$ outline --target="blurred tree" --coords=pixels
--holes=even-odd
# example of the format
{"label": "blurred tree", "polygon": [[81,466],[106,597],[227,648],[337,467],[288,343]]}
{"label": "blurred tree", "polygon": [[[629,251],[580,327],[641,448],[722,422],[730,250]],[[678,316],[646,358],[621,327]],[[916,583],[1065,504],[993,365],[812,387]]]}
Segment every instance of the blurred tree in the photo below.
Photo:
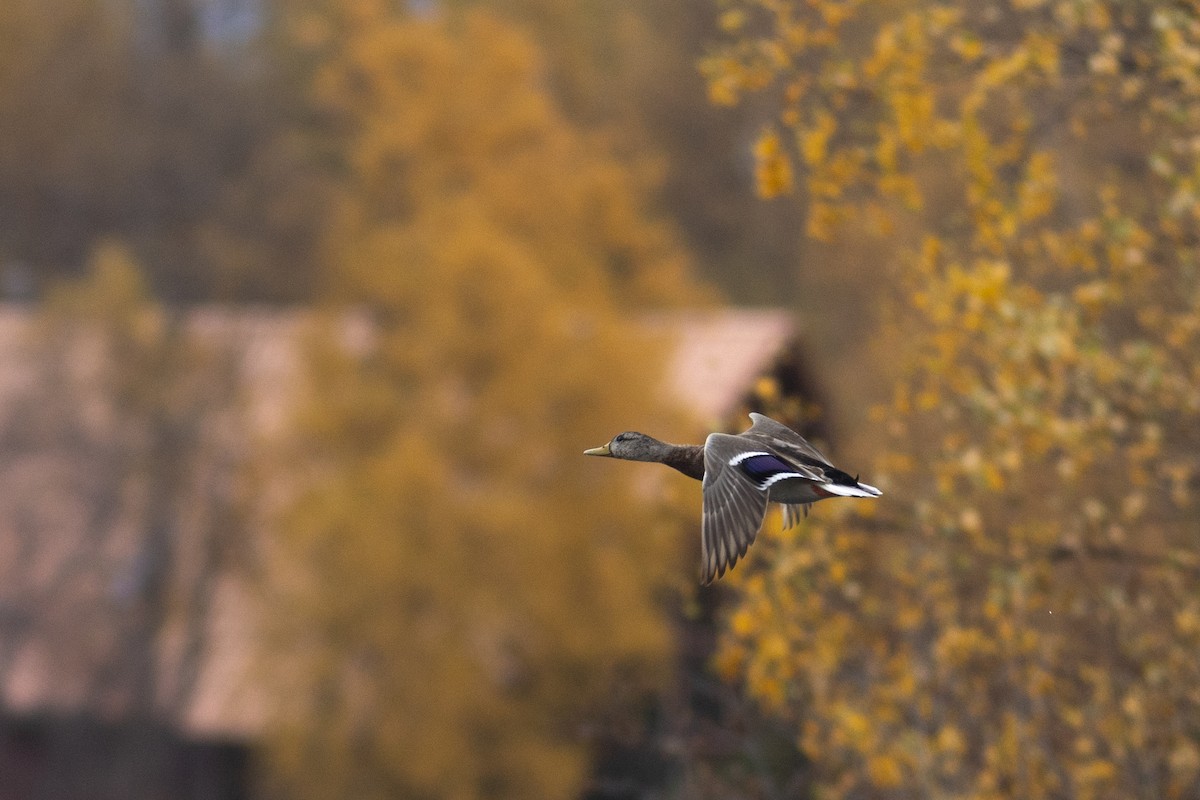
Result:
{"label": "blurred tree", "polygon": [[[327,221],[330,143],[320,141],[322,116],[307,94],[307,72],[318,59],[313,37],[336,40],[328,31],[349,24],[355,13],[330,0],[263,1],[243,32],[214,32],[209,4],[194,0],[65,0],[50,10],[31,0],[13,0],[0,23],[0,117],[6,121],[0,168],[0,269],[28,269],[37,287],[55,276],[78,272],[94,242],[104,237],[118,237],[136,251],[157,294],[177,301],[226,300],[304,301],[318,293],[319,261],[315,244]],[[783,220],[796,212],[787,198],[768,206],[746,202],[744,190],[753,172],[741,149],[749,128],[741,119],[705,103],[702,81],[694,69],[709,21],[678,0],[599,4],[590,0],[488,0],[484,2],[411,3],[382,3],[396,13],[437,14],[471,5],[488,7],[527,27],[544,48],[543,78],[574,123],[605,133],[646,184],[656,186],[656,204],[676,221],[703,272],[738,300],[763,302],[797,294],[792,272],[803,242]]]}
{"label": "blurred tree", "polygon": [[483,7],[527,27],[545,54],[545,81],[569,118],[590,128],[601,130],[615,142],[627,163],[635,164],[654,182],[656,203],[677,223],[697,261],[697,269],[737,303],[776,303],[798,299],[796,265],[806,242],[788,222],[797,212],[798,198],[780,198],[772,204],[755,203],[747,193],[753,182],[752,161],[743,153],[756,128],[742,117],[708,104],[703,79],[695,67],[712,32],[712,20],[692,3],[679,0],[451,0],[437,4],[449,7]]}
{"label": "blurred tree", "polygon": [[331,136],[343,136],[340,199],[325,247],[333,301],[308,350],[313,392],[301,403],[300,436],[283,449],[297,491],[277,527],[283,566],[274,581],[272,664],[285,699],[275,728],[273,778],[297,797],[563,797],[577,791],[586,776],[589,738],[604,718],[620,718],[664,676],[669,643],[662,593],[675,563],[677,522],[630,495],[627,478],[576,455],[581,447],[638,421],[671,429],[653,397],[659,353],[628,328],[634,311],[697,302],[703,295],[688,281],[688,262],[669,226],[646,214],[642,183],[597,139],[565,121],[541,85],[537,51],[508,24],[477,13],[412,19],[379,4],[352,2],[295,20],[313,49],[313,90]]}
{"label": "blurred tree", "polygon": [[[233,443],[245,437],[229,427],[236,350],[202,345],[178,316],[153,303],[128,250],[114,243],[97,249],[85,279],[57,286],[25,331],[28,336],[5,390],[4,414],[0,416],[0,470],[6,490],[0,500],[5,520],[0,597],[0,679],[10,686],[14,672],[41,663],[51,676],[36,676],[33,691],[49,707],[85,718],[116,719],[138,743],[136,758],[105,765],[101,773],[118,786],[142,791],[174,767],[175,745],[161,732],[175,728],[191,709],[209,648],[217,578],[229,569],[245,535],[230,481],[244,452]],[[105,790],[88,782],[87,737],[66,737],[47,753],[45,793],[74,796]]]}
{"label": "blurred tree", "polygon": [[[96,225],[89,211],[95,204],[83,200],[96,186],[114,180],[126,169],[117,152],[123,144],[119,125],[120,89],[127,71],[124,46],[128,36],[128,21],[98,1],[80,0],[46,7],[42,4],[19,1],[8,5],[0,19],[0,118],[5,120],[0,155],[0,237],[0,257],[6,263],[16,259],[36,265],[61,258],[78,267],[84,262],[90,236],[80,234],[79,229]],[[56,225],[49,224],[46,218],[54,216]]]}
{"label": "blurred tree", "polygon": [[733,103],[746,93],[771,92],[780,114],[755,146],[762,195],[801,190],[811,201],[804,223],[814,238],[873,231],[900,246],[878,364],[896,379],[894,396],[874,418],[891,436],[877,463],[887,494],[877,508],[821,508],[801,533],[773,534],[769,567],[735,573],[743,594],[731,613],[718,665],[769,707],[791,716],[821,792],[830,797],[1200,797],[1200,560],[1196,552],[1200,414],[1200,270],[1197,262],[1200,11],[1190,4],[1024,0],[1003,4],[726,2],[720,22],[731,38],[705,65],[716,98]]}
{"label": "blurred tree", "polygon": [[94,244],[108,236],[127,242],[144,265],[154,293],[179,301],[222,299],[293,300],[309,296],[316,267],[311,244],[321,218],[319,170],[293,140],[301,99],[255,41],[237,49],[216,49],[203,39],[195,3],[176,0],[142,4],[133,0],[66,0],[49,5],[28,0],[13,0],[0,16],[0,114],[5,123],[0,150],[0,270],[27,267],[38,287],[81,270]]}

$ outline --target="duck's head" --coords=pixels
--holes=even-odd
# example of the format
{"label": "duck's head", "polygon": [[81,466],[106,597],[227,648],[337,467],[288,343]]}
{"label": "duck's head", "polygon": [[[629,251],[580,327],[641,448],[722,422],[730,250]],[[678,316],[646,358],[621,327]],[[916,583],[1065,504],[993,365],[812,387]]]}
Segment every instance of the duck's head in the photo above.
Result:
{"label": "duck's head", "polygon": [[653,462],[662,461],[665,451],[670,447],[662,442],[642,433],[629,431],[621,433],[611,439],[607,444],[583,451],[587,455],[608,457],[626,460]]}

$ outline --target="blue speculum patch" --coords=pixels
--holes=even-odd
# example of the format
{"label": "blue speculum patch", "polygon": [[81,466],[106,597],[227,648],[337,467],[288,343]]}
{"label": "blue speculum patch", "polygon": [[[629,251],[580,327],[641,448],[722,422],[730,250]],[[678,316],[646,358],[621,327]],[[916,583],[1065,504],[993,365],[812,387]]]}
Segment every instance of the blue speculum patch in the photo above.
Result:
{"label": "blue speculum patch", "polygon": [[746,457],[738,466],[748,475],[759,482],[763,481],[778,473],[785,472],[795,472],[795,468],[770,453]]}

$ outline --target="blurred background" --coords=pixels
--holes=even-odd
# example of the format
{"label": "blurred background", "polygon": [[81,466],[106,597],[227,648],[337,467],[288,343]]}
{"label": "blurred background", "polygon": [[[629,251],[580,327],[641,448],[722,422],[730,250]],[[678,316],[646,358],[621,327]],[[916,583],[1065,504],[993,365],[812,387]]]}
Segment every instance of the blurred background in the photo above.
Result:
{"label": "blurred background", "polygon": [[[856,0],[462,0],[10,0],[0,12],[0,799],[121,798],[1200,798],[1200,133],[1200,4],[1107,0],[865,4]],[[800,527],[784,531],[772,513],[747,559],[716,587],[697,586],[699,485],[660,467],[583,459],[581,452],[626,429],[697,443],[712,429],[740,430],[755,409],[804,431],[842,467],[885,489],[880,501],[820,504]]]}

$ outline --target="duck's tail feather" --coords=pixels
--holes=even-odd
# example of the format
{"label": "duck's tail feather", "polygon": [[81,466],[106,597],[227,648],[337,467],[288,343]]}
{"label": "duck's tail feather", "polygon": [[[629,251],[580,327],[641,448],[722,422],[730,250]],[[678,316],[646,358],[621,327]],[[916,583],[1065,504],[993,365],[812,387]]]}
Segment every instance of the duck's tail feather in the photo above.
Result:
{"label": "duck's tail feather", "polygon": [[800,523],[801,517],[807,517],[812,503],[805,503],[803,504],[782,504],[782,526],[784,530],[789,529]]}
{"label": "duck's tail feather", "polygon": [[824,491],[841,496],[874,498],[882,495],[882,491],[875,487],[870,485],[856,482],[854,485],[846,485],[834,483],[821,484],[820,488]]}

